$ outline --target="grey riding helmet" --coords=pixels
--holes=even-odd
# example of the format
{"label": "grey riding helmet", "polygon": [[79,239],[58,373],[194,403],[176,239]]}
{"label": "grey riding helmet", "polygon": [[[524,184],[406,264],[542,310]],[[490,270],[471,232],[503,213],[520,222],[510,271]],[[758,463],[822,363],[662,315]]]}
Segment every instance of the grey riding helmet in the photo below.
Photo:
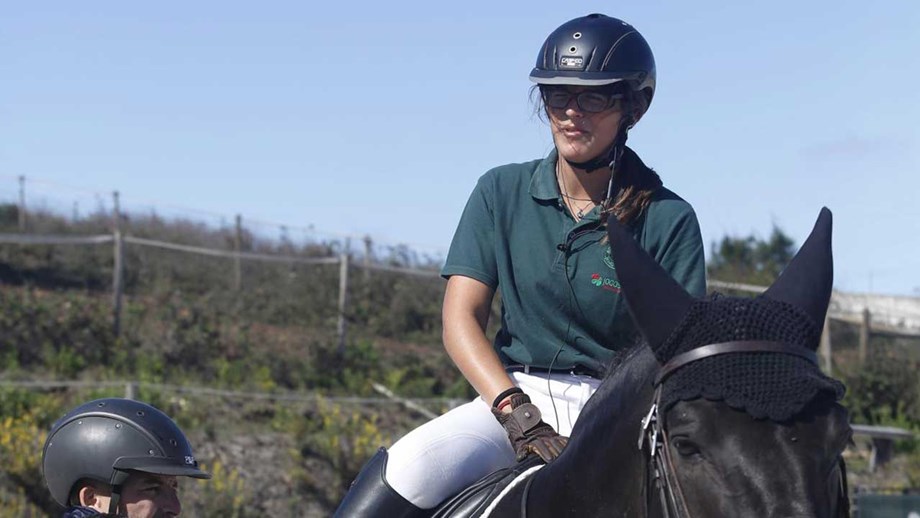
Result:
{"label": "grey riding helmet", "polygon": [[645,92],[650,105],[656,85],[656,70],[654,56],[646,40],[634,27],[619,19],[595,13],[566,22],[549,35],[542,47],[530,76],[530,80],[539,85],[565,85],[600,86],[625,81],[633,90]]}
{"label": "grey riding helmet", "polygon": [[208,479],[210,475],[200,469],[188,441],[182,431],[166,414],[145,403],[126,399],[110,398],[88,402],[73,409],[55,423],[47,436],[42,455],[42,473],[54,501],[66,507],[75,484],[82,479],[89,479],[109,484],[115,488],[113,500],[117,500],[120,486],[127,478],[129,470],[155,474]]}

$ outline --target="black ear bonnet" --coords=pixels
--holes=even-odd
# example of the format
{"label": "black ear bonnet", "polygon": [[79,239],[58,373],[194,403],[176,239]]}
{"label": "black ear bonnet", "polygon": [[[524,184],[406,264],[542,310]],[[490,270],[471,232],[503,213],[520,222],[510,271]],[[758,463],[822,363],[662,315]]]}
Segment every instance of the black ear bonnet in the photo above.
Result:
{"label": "black ear bonnet", "polygon": [[[660,363],[664,364],[676,356],[702,346],[723,342],[765,340],[798,346],[814,351],[818,347],[832,287],[833,275],[831,248],[831,212],[825,208],[806,242],[777,280],[764,294],[754,298],[715,295],[701,299],[692,297],[637,245],[630,234],[612,218],[608,222],[612,256],[633,318]],[[838,401],[846,390],[841,383],[824,375],[818,366],[799,356],[768,352],[742,352],[708,357],[679,368],[662,385],[662,412],[679,401],[703,398],[722,401],[755,417],[781,421],[791,418],[820,395]]]}

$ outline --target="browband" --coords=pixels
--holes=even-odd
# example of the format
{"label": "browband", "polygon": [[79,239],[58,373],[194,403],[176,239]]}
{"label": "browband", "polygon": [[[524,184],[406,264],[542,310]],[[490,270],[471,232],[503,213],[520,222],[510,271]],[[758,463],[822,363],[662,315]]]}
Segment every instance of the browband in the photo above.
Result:
{"label": "browband", "polygon": [[766,352],[787,354],[803,358],[818,366],[818,360],[815,352],[802,346],[787,344],[782,342],[757,340],[755,341],[735,341],[712,344],[697,348],[674,357],[661,368],[655,380],[655,386],[659,385],[674,371],[683,366],[701,359],[728,353],[741,353]]}

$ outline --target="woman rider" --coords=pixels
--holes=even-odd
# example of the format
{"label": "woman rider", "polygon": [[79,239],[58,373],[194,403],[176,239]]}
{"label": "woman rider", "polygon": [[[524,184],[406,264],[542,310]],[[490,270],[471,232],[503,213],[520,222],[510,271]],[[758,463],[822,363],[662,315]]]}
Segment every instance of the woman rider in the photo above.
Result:
{"label": "woman rider", "polygon": [[[599,387],[605,364],[616,351],[633,345],[636,333],[622,298],[603,223],[611,213],[631,229],[640,245],[695,297],[705,294],[704,256],[698,222],[691,206],[667,188],[626,144],[627,133],[647,111],[657,85],[654,58],[644,38],[629,24],[605,15],[593,14],[566,22],[547,37],[529,78],[536,84],[555,147],[544,159],[494,168],[480,178],[461,217],[442,274],[448,280],[442,311],[445,349],[480,397],[410,432],[387,450],[383,449],[364,467],[337,512],[337,516],[417,517],[480,478],[534,452],[548,462],[559,454],[586,400]],[[491,343],[484,333],[496,289],[503,295],[501,328]]]}

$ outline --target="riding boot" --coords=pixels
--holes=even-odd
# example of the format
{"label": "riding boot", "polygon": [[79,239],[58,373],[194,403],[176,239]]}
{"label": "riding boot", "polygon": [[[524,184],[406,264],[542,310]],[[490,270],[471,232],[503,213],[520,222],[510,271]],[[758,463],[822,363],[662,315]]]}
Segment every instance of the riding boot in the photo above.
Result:
{"label": "riding boot", "polygon": [[385,478],[385,471],[388,455],[386,448],[380,448],[376,454],[366,463],[351,486],[348,492],[335,513],[334,518],[419,518],[429,515],[427,511],[417,507],[396,492],[387,482]]}

